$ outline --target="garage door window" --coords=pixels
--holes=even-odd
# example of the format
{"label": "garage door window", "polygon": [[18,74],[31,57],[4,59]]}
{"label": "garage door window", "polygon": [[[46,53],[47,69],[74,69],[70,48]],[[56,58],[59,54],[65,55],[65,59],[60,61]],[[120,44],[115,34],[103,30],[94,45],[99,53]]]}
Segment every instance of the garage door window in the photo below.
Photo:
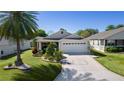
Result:
{"label": "garage door window", "polygon": [[86,43],[63,43],[63,45],[81,45]]}
{"label": "garage door window", "polygon": [[63,45],[66,45],[66,43],[63,43]]}
{"label": "garage door window", "polygon": [[4,53],[3,49],[2,51],[1,49],[1,55],[5,54]]}

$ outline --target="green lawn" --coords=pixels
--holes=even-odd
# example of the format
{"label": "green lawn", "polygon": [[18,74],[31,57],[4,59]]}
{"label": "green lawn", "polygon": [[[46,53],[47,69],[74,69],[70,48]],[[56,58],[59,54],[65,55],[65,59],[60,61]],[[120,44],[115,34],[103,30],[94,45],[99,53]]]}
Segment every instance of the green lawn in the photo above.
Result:
{"label": "green lawn", "polygon": [[114,72],[124,76],[124,54],[108,53],[107,54],[106,52],[107,56],[96,58],[96,60],[108,69]]}
{"label": "green lawn", "polygon": [[30,80],[28,81],[33,80],[39,80],[43,81],[43,80],[47,81],[54,80],[56,76],[60,73],[61,69],[61,64],[57,63],[47,62],[42,61],[40,57],[33,57],[31,51],[32,50],[28,50],[22,53],[22,58],[23,62],[31,66],[32,68],[33,69],[29,72],[25,72],[17,69],[7,70],[3,70],[3,67],[9,64],[9,63],[13,63],[14,62],[16,58],[15,56],[13,57],[11,57],[3,59],[0,60],[0,80],[23,80],[21,81]]}

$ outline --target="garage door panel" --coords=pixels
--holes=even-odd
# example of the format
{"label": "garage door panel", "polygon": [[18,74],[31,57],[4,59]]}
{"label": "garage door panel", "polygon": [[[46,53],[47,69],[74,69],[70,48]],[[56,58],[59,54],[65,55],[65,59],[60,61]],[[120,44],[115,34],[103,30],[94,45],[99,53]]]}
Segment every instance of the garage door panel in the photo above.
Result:
{"label": "garage door panel", "polygon": [[65,42],[67,43],[62,43],[61,50],[65,53],[87,53],[88,52],[87,45],[87,44],[80,42],[82,43],[74,43],[76,42],[71,43],[67,42],[69,43]]}

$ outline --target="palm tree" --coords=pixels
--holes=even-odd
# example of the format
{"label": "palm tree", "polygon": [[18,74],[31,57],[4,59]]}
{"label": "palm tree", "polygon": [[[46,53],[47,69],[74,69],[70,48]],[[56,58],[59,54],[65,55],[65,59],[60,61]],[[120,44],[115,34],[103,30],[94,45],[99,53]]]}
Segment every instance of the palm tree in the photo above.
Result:
{"label": "palm tree", "polygon": [[17,48],[17,58],[15,62],[15,63],[16,66],[20,66],[24,64],[22,61],[21,56],[21,51],[20,47],[21,41],[22,41],[28,37],[28,38],[30,37],[31,38],[34,34],[37,29],[38,26],[36,22],[37,18],[36,20],[36,14],[38,13],[34,12],[18,11],[9,11],[7,12],[0,12],[0,35],[1,39],[3,38],[8,39],[12,39],[16,42]]}

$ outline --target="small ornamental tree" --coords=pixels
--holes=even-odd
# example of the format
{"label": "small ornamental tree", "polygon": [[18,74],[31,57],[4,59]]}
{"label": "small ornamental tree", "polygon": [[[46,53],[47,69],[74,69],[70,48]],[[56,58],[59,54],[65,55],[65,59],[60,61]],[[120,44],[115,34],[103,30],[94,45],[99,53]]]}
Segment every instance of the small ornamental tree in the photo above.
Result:
{"label": "small ornamental tree", "polygon": [[57,62],[58,62],[63,58],[62,54],[63,52],[58,50],[56,51],[55,52],[54,57]]}
{"label": "small ornamental tree", "polygon": [[50,43],[46,49],[46,53],[44,54],[45,58],[51,61],[55,61],[58,62],[63,58],[62,53],[62,51],[59,51],[57,48],[57,47],[56,43]]}
{"label": "small ornamental tree", "polygon": [[55,56],[54,55],[56,48],[57,50],[57,45],[54,43],[50,43],[46,49],[45,57]]}

